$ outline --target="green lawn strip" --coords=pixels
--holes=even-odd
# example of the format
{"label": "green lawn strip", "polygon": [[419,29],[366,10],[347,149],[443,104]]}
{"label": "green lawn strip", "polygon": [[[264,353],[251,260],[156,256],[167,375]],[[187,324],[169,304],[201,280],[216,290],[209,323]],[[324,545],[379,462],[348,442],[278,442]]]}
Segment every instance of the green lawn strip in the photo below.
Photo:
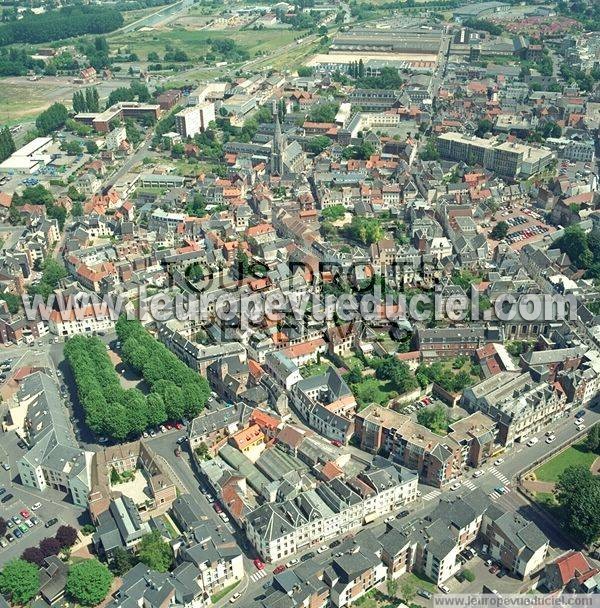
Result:
{"label": "green lawn strip", "polygon": [[240,581],[236,581],[236,582],[223,589],[210,597],[213,604],[218,602],[226,596],[232,591],[239,585]]}
{"label": "green lawn strip", "polygon": [[596,458],[596,454],[586,451],[583,444],[575,444],[542,465],[534,471],[536,477],[538,481],[547,482],[557,482],[560,475],[568,466],[584,466],[588,468],[592,465]]}

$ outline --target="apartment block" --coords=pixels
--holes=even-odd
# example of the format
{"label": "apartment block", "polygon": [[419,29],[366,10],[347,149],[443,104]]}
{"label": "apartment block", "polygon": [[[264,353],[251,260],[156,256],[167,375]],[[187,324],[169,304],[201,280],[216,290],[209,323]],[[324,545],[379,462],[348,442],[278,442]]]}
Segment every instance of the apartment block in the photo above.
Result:
{"label": "apartment block", "polygon": [[193,106],[188,106],[175,115],[175,127],[177,132],[184,138],[191,137],[206,130],[210,122],[215,120],[215,105],[211,102],[206,102]]}
{"label": "apartment block", "polygon": [[502,141],[498,139],[485,139],[456,132],[449,132],[439,136],[437,140],[438,151],[442,157],[451,160],[466,162],[472,165],[477,164],[506,177],[515,177],[519,175],[528,177],[541,171],[551,163],[556,157],[551,150],[526,145],[516,142]]}

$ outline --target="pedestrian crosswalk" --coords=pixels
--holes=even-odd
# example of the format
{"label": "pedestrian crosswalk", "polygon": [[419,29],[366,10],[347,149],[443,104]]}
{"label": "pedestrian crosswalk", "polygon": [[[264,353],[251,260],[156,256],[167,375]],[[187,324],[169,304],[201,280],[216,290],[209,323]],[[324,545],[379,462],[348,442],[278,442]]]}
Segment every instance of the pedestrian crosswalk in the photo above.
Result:
{"label": "pedestrian crosswalk", "polygon": [[477,486],[476,485],[472,480],[466,480],[463,485],[463,487],[465,487],[471,490],[475,490]]}
{"label": "pedestrian crosswalk", "polygon": [[255,572],[250,576],[251,581],[255,582],[267,576],[267,571],[265,570],[259,570]]}
{"label": "pedestrian crosswalk", "polygon": [[508,484],[509,483],[509,479],[503,474],[498,470],[496,468],[492,468],[490,472],[504,484]]}
{"label": "pedestrian crosswalk", "polygon": [[430,492],[422,497],[423,502],[432,500],[441,494],[441,490],[435,490],[431,492]]}

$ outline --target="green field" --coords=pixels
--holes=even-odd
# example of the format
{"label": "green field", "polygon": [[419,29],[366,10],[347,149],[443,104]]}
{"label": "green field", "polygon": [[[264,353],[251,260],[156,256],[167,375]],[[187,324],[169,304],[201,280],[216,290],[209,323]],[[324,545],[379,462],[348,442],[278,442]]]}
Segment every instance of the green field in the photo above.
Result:
{"label": "green field", "polygon": [[536,477],[539,481],[556,483],[560,474],[569,466],[584,466],[588,468],[592,465],[596,458],[596,454],[586,451],[583,444],[575,444],[542,465],[534,471]]}
{"label": "green field", "polygon": [[127,48],[132,52],[136,53],[140,59],[146,59],[149,52],[156,52],[162,59],[168,47],[185,51],[191,59],[202,57],[210,51],[209,39],[231,39],[243,49],[247,50],[252,57],[263,54],[269,53],[293,42],[301,33],[289,30],[213,30],[209,29],[194,31],[176,28],[164,31],[137,31],[114,36],[109,39],[112,48]]}

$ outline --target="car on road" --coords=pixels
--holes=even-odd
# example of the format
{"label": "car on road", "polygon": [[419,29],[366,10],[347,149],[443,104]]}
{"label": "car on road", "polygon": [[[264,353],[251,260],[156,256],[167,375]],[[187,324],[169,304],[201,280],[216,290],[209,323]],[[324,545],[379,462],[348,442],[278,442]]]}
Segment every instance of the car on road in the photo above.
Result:
{"label": "car on road", "polygon": [[275,574],[279,574],[285,570],[286,570],[286,566],[282,564],[281,564],[274,569],[273,573]]}
{"label": "car on road", "polygon": [[229,601],[230,603],[234,603],[240,596],[241,598],[241,594],[240,592],[236,592],[230,597]]}
{"label": "car on road", "polygon": [[336,447],[340,447],[342,446],[342,442],[339,440],[332,440],[331,443]]}
{"label": "car on road", "polygon": [[502,495],[506,493],[506,488],[503,486],[499,486],[494,489],[498,494]]}
{"label": "car on road", "polygon": [[498,466],[504,462],[504,458],[497,458],[493,463],[494,466]]}
{"label": "car on road", "polygon": [[426,599],[431,599],[432,595],[430,592],[422,588],[418,588],[416,592],[417,594],[418,595]]}
{"label": "car on road", "polygon": [[15,497],[14,496],[12,493],[10,493],[5,495],[4,495],[0,501],[0,503],[6,503]]}
{"label": "car on road", "polygon": [[483,475],[484,473],[484,471],[482,470],[478,470],[473,474],[473,478],[477,478]]}
{"label": "car on road", "polygon": [[255,558],[253,561],[253,563],[258,570],[262,570],[265,568],[265,564],[259,558]]}
{"label": "car on road", "polygon": [[29,518],[31,514],[28,509],[23,509],[20,511],[20,515],[25,519]]}
{"label": "car on road", "polygon": [[455,491],[459,489],[461,486],[462,485],[458,482],[455,482],[450,488],[451,491]]}
{"label": "car on road", "polygon": [[174,455],[177,457],[181,457],[181,450],[179,446],[174,449]]}
{"label": "car on road", "polygon": [[40,502],[36,502],[36,503],[32,505],[31,509],[34,511],[38,510],[42,506]]}
{"label": "car on road", "polygon": [[51,518],[45,523],[45,527],[48,528],[49,528],[58,523],[58,519],[56,518]]}

